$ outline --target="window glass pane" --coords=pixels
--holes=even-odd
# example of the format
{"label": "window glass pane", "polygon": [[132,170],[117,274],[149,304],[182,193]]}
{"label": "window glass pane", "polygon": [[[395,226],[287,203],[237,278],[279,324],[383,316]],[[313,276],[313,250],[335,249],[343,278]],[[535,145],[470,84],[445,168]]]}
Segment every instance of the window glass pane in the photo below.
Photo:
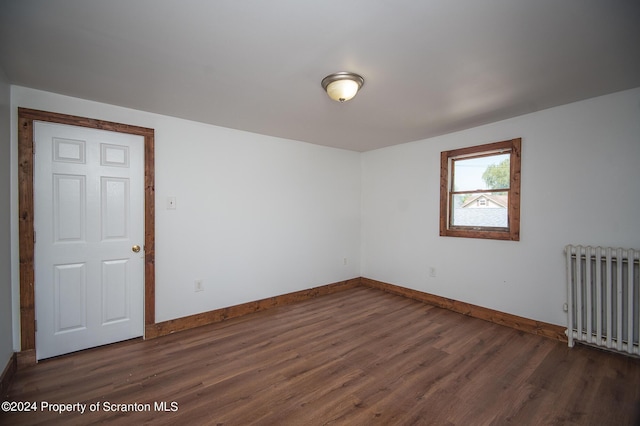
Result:
{"label": "window glass pane", "polygon": [[466,159],[457,159],[452,162],[453,166],[454,180],[453,191],[469,191],[485,189],[508,189],[510,180],[510,153]]}
{"label": "window glass pane", "polygon": [[466,194],[462,193],[453,195],[452,212],[452,226],[489,227],[508,228],[508,193],[478,193]]}

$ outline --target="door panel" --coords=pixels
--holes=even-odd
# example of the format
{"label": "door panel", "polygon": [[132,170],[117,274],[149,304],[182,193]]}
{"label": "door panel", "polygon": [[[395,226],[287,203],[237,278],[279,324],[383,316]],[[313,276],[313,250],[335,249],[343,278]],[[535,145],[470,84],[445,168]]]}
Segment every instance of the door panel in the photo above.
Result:
{"label": "door panel", "polygon": [[129,203],[129,179],[106,177],[102,177],[101,182],[102,204],[101,202],[102,236],[102,240],[121,239],[129,238],[128,226],[130,208]]}
{"label": "door panel", "polygon": [[53,174],[53,222],[54,242],[57,243],[69,242],[73,241],[78,242],[84,241],[85,237],[85,221],[86,191],[85,176],[63,175]]}
{"label": "door panel", "polygon": [[103,305],[103,317],[102,321],[103,325],[114,322],[123,321],[129,319],[129,310],[127,294],[128,276],[127,270],[128,264],[128,259],[103,261],[102,268],[102,285],[103,293],[102,297]]}
{"label": "door panel", "polygon": [[56,334],[73,332],[86,329],[86,270],[84,262],[79,264],[54,265],[54,304],[55,332]]}
{"label": "door panel", "polygon": [[35,150],[34,185],[34,228],[36,232],[35,250],[36,358],[40,359],[140,336],[144,328],[144,252],[132,252],[132,245],[144,246],[144,140],[142,136],[50,123],[34,122]]}

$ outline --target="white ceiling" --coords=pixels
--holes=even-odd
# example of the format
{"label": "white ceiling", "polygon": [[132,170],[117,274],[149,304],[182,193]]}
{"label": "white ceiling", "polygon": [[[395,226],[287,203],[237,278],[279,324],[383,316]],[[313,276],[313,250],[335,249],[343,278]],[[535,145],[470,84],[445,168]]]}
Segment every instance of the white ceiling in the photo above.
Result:
{"label": "white ceiling", "polygon": [[[625,0],[214,0],[0,0],[0,66],[12,84],[263,134],[358,151],[364,151],[443,134],[595,96],[640,86],[640,0]],[[366,79],[363,89],[352,101],[342,104],[330,100],[319,85],[323,77],[339,70],[359,73]]]}

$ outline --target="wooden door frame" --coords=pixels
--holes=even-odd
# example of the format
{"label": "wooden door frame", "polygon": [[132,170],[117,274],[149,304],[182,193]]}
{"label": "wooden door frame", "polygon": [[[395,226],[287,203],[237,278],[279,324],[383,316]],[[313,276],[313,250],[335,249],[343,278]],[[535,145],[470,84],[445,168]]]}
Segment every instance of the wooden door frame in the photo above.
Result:
{"label": "wooden door frame", "polygon": [[145,204],[144,235],[145,264],[144,283],[144,329],[155,323],[155,196],[154,153],[154,129],[63,114],[23,108],[18,108],[18,160],[19,234],[21,351],[19,355],[19,365],[36,364],[35,341],[36,326],[35,319],[35,298],[34,223],[34,192],[33,181],[34,159],[34,121],[48,122],[144,136],[144,200]]}

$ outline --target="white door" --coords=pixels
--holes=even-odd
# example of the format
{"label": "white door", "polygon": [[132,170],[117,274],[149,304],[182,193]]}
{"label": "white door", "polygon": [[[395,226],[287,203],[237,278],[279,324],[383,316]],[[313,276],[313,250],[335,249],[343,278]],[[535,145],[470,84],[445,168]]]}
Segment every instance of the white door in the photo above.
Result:
{"label": "white door", "polygon": [[144,326],[144,138],[140,136],[51,123],[35,122],[34,198],[36,338],[36,358],[40,359],[141,336]]}

